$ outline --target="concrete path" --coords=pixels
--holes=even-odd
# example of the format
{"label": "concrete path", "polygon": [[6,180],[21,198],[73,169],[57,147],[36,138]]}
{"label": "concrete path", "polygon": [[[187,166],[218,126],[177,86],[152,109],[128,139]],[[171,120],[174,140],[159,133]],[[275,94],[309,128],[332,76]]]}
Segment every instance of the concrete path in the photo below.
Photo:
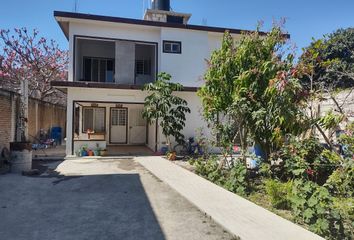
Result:
{"label": "concrete path", "polygon": [[226,231],[166,184],[155,177],[132,158],[106,159],[79,159],[54,162],[35,162],[35,168],[41,169],[42,175],[34,177],[27,177],[15,174],[0,175],[0,239],[19,240],[35,240],[40,239],[63,240],[115,240],[119,239],[130,240],[162,240],[166,239],[177,240],[181,239],[196,240],[206,240],[233,239],[233,236]]}
{"label": "concrete path", "polygon": [[243,240],[297,240],[302,239],[311,240],[324,239],[291,222],[280,217],[267,210],[212,183],[183,168],[160,157],[138,157],[136,160],[157,177],[168,184],[170,186],[226,229]]}

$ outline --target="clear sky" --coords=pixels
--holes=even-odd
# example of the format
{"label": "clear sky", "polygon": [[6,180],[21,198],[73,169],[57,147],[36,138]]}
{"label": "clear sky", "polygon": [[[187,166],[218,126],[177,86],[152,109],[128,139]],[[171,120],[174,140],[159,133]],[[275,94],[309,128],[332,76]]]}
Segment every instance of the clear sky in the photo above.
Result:
{"label": "clear sky", "polygon": [[[171,0],[171,6],[174,11],[180,12],[193,13],[190,23],[200,25],[207,23],[207,25],[225,27],[253,30],[259,20],[265,21],[264,30],[268,30],[274,18],[278,19],[283,17],[287,19],[286,29],[291,35],[291,40],[297,45],[299,49],[308,45],[313,37],[318,38],[339,28],[354,27],[354,0],[241,0]],[[0,0],[0,28],[11,28],[18,27],[37,28],[43,36],[55,39],[64,48],[68,47],[67,41],[54,19],[53,14],[53,10],[70,11],[74,11],[74,0]],[[143,0],[78,0],[78,5],[77,12],[142,19],[143,13]],[[145,0],[145,7],[149,1]]]}

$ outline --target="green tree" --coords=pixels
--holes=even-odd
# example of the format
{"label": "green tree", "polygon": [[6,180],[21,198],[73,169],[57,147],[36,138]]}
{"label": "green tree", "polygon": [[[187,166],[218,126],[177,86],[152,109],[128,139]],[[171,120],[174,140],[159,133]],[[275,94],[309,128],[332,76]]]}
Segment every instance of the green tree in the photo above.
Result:
{"label": "green tree", "polygon": [[170,136],[174,137],[175,141],[179,143],[184,142],[184,135],[180,132],[184,129],[186,119],[185,114],[191,112],[187,105],[187,101],[173,94],[173,92],[183,90],[183,86],[181,84],[175,83],[170,82],[171,78],[170,74],[164,73],[159,73],[157,81],[145,85],[143,90],[148,91],[149,95],[145,98],[145,101],[143,113],[143,117],[147,119],[150,125],[153,121],[157,121],[160,126],[161,126],[163,135],[165,136],[167,143],[171,151],[171,143]]}
{"label": "green tree", "polygon": [[[285,54],[287,39],[279,27],[274,27],[266,36],[260,34],[258,30],[252,33],[245,33],[236,45],[230,33],[225,33],[221,48],[213,53],[209,62],[209,67],[205,75],[205,84],[199,92],[203,105],[205,118],[216,129],[219,134],[224,135],[229,143],[233,142],[237,136],[241,138],[241,145],[245,152],[247,145],[246,141],[248,136],[263,149],[267,160],[272,151],[279,149],[286,135],[300,133],[306,125],[302,108],[303,100],[306,96],[297,77],[297,73],[293,66],[293,54]],[[224,117],[224,121],[219,121],[220,115]]]}
{"label": "green tree", "polygon": [[335,89],[336,88],[345,88],[354,87],[354,28],[349,28],[345,29],[340,29],[330,34],[326,35],[321,39],[316,40],[314,39],[310,46],[304,49],[304,52],[300,58],[300,63],[307,65],[311,65],[312,71],[313,69],[312,80],[307,74],[301,79],[303,84],[308,88],[313,87],[316,89],[325,88]]}
{"label": "green tree", "polygon": [[[344,109],[344,105],[346,105],[350,99],[354,84],[354,28],[340,29],[331,34],[325,35],[322,39],[314,40],[309,47],[305,48],[297,67],[303,87],[309,91],[308,105],[309,109],[309,119],[313,124],[313,130],[317,129],[331,149],[335,150],[332,143],[333,137],[342,122],[347,121],[350,112]],[[321,117],[318,111],[320,103],[327,100],[333,102],[333,107],[334,111],[327,112],[326,115]],[[348,89],[343,98],[340,93],[344,89]]]}

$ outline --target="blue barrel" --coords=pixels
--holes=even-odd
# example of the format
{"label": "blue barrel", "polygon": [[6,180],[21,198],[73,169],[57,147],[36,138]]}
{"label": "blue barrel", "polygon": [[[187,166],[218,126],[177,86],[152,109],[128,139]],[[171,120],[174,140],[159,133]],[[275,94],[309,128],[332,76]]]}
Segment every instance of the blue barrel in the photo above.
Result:
{"label": "blue barrel", "polygon": [[52,127],[51,132],[51,138],[55,140],[56,144],[59,144],[59,146],[62,142],[62,128],[60,127]]}
{"label": "blue barrel", "polygon": [[265,152],[260,145],[261,144],[255,144],[254,149],[255,155],[258,157],[262,158],[263,160],[266,159],[266,154]]}

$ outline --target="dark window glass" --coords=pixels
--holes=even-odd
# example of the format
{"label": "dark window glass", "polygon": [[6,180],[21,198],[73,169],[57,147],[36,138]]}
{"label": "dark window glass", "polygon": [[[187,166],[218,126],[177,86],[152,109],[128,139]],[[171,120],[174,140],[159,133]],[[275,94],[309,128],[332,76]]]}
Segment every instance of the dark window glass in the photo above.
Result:
{"label": "dark window glass", "polygon": [[114,65],[114,61],[112,60],[107,60],[107,71],[113,71]]}
{"label": "dark window glass", "polygon": [[168,15],[167,18],[167,22],[174,23],[178,23],[183,24],[183,17],[177,16],[172,16]]}
{"label": "dark window glass", "polygon": [[84,79],[82,80],[90,81],[91,79],[91,59],[89,58],[85,58],[84,61]]}
{"label": "dark window glass", "polygon": [[84,81],[106,82],[114,82],[114,60],[112,59],[104,59],[98,58],[84,57],[83,65],[84,71]]}
{"label": "dark window glass", "polygon": [[176,43],[172,44],[172,51],[175,52],[180,52],[180,45],[178,44],[174,44]]}
{"label": "dark window glass", "polygon": [[139,75],[151,75],[151,60],[136,60],[136,74]]}
{"label": "dark window glass", "polygon": [[100,66],[99,70],[100,68],[99,72],[100,76],[99,78],[100,82],[104,82],[106,81],[106,77],[107,61],[105,60],[101,60],[100,62]]}
{"label": "dark window glass", "polygon": [[92,77],[91,81],[98,82],[99,76],[99,70],[98,72],[99,68],[99,61],[96,59],[92,59]]}
{"label": "dark window glass", "polygon": [[180,54],[181,52],[181,42],[167,41],[163,41],[163,52],[166,53],[175,53]]}
{"label": "dark window glass", "polygon": [[142,60],[136,60],[136,74],[143,74],[144,72],[144,61]]}
{"label": "dark window glass", "polygon": [[171,43],[165,43],[164,48],[165,48],[165,52],[171,52],[172,51],[172,47]]}
{"label": "dark window glass", "polygon": [[107,65],[106,78],[106,82],[114,82],[114,60],[107,60]]}
{"label": "dark window glass", "polygon": [[84,112],[83,115],[84,119],[83,120],[83,132],[87,132],[88,130],[93,131],[93,127],[94,125],[93,120],[94,122],[93,117],[93,112],[94,112],[92,108],[84,108],[83,111]]}

